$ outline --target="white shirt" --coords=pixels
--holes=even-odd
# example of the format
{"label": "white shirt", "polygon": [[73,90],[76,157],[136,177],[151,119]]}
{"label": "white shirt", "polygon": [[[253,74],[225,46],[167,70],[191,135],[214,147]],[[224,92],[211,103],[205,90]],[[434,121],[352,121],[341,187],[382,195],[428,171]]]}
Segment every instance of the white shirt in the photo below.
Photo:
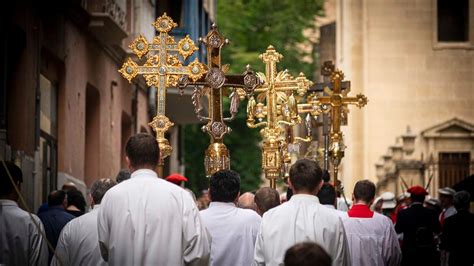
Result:
{"label": "white shirt", "polygon": [[[0,200],[0,265],[47,265],[48,261],[48,253],[46,240],[42,235],[28,213],[20,208],[18,206],[16,202],[11,200]],[[37,216],[32,213],[32,216],[42,232],[44,232],[43,224]]]}
{"label": "white shirt", "polygon": [[157,177],[155,171],[144,169],[133,172],[130,179],[122,182],[108,190],[103,199],[99,211],[98,220],[99,240],[103,257],[112,265],[182,265],[187,264],[200,265],[209,263],[210,241],[200,218],[199,212],[189,193],[180,187]]}
{"label": "white shirt", "polygon": [[441,223],[441,219],[444,211],[444,220],[448,219],[447,218],[452,216],[456,214],[457,212],[457,211],[454,206],[451,206],[447,208],[443,210],[443,211],[439,216],[439,220]]}
{"label": "white shirt", "polygon": [[58,258],[56,256],[52,258],[51,265],[60,265],[108,265],[101,257],[98,238],[97,224],[97,220],[99,205],[95,205],[91,211],[68,222],[62,230],[56,248],[56,253],[61,263],[58,262]]}
{"label": "white shirt", "polygon": [[334,266],[345,265],[349,265],[349,249],[342,222],[334,210],[329,209],[320,204],[317,196],[298,194],[292,196],[289,201],[266,212],[263,216],[256,243],[254,260],[257,265],[283,265],[284,256],[287,249],[297,243],[310,241],[315,242],[324,248],[332,258]]}
{"label": "white shirt", "polygon": [[352,265],[357,266],[367,265],[368,266],[399,265],[401,262],[401,251],[395,230],[392,221],[386,216],[374,212],[373,218],[356,218],[347,216],[347,217],[343,219],[343,223],[349,244]]}
{"label": "white shirt", "polygon": [[[349,206],[351,205],[351,201],[350,200],[346,199],[345,201],[343,197],[338,197],[337,200],[337,210],[346,211],[348,211],[348,204]],[[347,203],[346,205],[346,201],[347,200]]]}
{"label": "white shirt", "polygon": [[253,210],[237,208],[234,203],[211,202],[209,208],[200,212],[204,224],[208,230],[211,236],[211,256],[210,265],[218,266],[219,265],[225,266],[232,265],[251,265],[253,261],[255,243],[261,220],[261,217]]}

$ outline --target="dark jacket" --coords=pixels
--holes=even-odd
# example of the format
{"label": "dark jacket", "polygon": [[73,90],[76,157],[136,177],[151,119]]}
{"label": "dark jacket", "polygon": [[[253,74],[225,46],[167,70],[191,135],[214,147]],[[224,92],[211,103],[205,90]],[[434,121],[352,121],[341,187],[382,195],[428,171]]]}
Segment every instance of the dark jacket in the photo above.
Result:
{"label": "dark jacket", "polygon": [[[53,206],[55,207],[50,207],[45,211],[37,215],[43,223],[47,239],[55,249],[57,244],[61,231],[66,224],[71,220],[76,217],[66,212],[64,209],[57,206]],[[49,257],[49,261],[51,261],[53,253],[50,251]]]}
{"label": "dark jacket", "polygon": [[474,214],[469,213],[467,210],[461,210],[456,214],[446,219],[443,228],[443,232],[441,236],[441,245],[443,249],[449,252],[449,265],[461,266],[466,265],[474,266]]}
{"label": "dark jacket", "polygon": [[436,245],[434,239],[434,235],[440,233],[440,226],[438,218],[435,211],[426,208],[420,203],[414,203],[409,207],[399,212],[395,226],[395,229],[398,234],[403,233],[403,239],[401,247],[403,256],[402,265],[413,265],[417,263],[422,263],[426,265],[431,265],[437,260]]}

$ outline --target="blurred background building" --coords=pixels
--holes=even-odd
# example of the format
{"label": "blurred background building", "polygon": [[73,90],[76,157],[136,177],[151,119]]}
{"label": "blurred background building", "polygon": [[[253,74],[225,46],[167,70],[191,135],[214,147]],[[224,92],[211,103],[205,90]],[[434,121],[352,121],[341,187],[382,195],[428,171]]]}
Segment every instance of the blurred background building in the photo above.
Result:
{"label": "blurred background building", "polygon": [[[174,32],[178,39],[188,34],[195,40],[206,33],[215,15],[215,0],[77,0],[31,1],[23,0],[6,3],[2,9],[3,33],[0,56],[0,159],[13,160],[22,167],[24,175],[23,193],[30,207],[36,209],[46,198],[50,191],[59,188],[67,181],[73,181],[84,193],[97,178],[115,177],[119,170],[125,167],[123,148],[129,136],[138,132],[152,132],[147,124],[155,114],[155,90],[146,86],[144,80],[140,79],[130,85],[117,71],[127,57],[133,55],[127,45],[140,34],[151,40],[155,33],[151,23],[165,11],[180,25]],[[194,119],[189,92],[180,98],[175,90],[170,90],[167,107],[167,112],[175,123],[169,137],[175,149],[165,168],[165,175],[171,171],[179,172],[182,167],[180,158],[181,142],[180,129],[182,124],[198,122]]]}
{"label": "blurred background building", "polygon": [[336,66],[344,71],[347,80],[351,81],[351,94],[363,93],[369,98],[369,104],[361,111],[353,109],[349,115],[348,124],[344,129],[347,148],[343,166],[342,177],[347,191],[351,191],[355,182],[360,179],[369,178],[378,183],[381,191],[388,190],[399,194],[404,187],[401,176],[409,186],[418,184],[426,186],[431,178],[430,193],[437,197],[437,187],[452,186],[474,173],[474,107],[474,0],[409,0],[405,1],[395,0],[327,0],[326,5],[326,14],[327,20],[320,26],[320,61],[335,60]]}

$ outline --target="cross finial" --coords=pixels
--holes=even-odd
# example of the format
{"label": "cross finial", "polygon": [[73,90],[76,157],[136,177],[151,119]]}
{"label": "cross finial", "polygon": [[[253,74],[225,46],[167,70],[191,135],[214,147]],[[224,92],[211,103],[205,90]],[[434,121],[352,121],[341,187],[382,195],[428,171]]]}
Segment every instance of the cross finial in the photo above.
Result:
{"label": "cross finial", "polygon": [[279,62],[283,57],[284,56],[277,52],[276,52],[275,48],[271,45],[269,45],[265,53],[261,54],[259,57],[260,59],[266,63],[269,62]]}
{"label": "cross finial", "polygon": [[170,31],[174,28],[178,26],[178,24],[174,22],[172,18],[168,16],[167,17],[166,11],[162,16],[158,17],[155,22],[152,23],[152,24],[158,32],[162,33],[166,33]]}

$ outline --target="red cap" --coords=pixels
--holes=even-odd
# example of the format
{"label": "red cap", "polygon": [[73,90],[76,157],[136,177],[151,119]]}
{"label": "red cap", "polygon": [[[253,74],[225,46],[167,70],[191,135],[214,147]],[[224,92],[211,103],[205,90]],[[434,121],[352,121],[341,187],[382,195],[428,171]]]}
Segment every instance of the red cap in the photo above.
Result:
{"label": "red cap", "polygon": [[166,180],[175,184],[179,184],[183,181],[187,181],[189,180],[185,177],[179,174],[175,173],[172,174],[167,177],[166,176]]}
{"label": "red cap", "polygon": [[423,196],[428,195],[428,193],[423,187],[419,186],[413,186],[406,191],[413,195]]}

